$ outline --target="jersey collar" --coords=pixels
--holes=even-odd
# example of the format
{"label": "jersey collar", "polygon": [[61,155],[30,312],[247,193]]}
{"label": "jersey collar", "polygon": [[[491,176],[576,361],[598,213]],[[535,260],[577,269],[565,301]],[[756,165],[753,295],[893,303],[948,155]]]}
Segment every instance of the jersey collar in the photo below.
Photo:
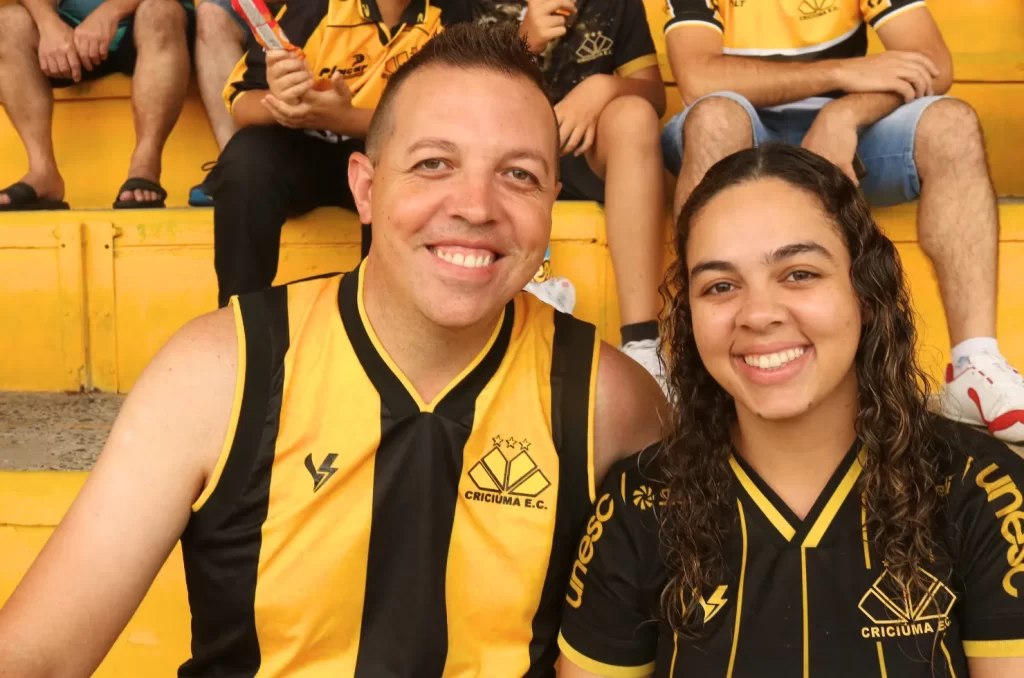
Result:
{"label": "jersey collar", "polygon": [[[409,4],[401,16],[398,27],[386,27],[393,35],[398,33],[401,25],[412,25],[423,23],[430,5],[429,0],[410,0]],[[359,0],[362,15],[376,23],[383,24],[383,18],[376,0]]]}

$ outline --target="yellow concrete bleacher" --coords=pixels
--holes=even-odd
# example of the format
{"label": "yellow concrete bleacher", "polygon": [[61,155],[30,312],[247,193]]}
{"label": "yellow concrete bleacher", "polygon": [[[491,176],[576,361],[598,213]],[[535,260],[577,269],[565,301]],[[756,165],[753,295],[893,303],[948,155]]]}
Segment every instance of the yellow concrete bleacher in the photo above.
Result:
{"label": "yellow concrete bleacher", "polygon": [[[82,389],[126,392],[160,345],[187,320],[215,307],[216,291],[212,263],[212,211],[185,208],[188,188],[201,178],[200,165],[216,157],[216,149],[197,93],[193,90],[165,151],[163,184],[169,191],[167,210],[113,211],[109,208],[124,177],[134,141],[128,78],[117,76],[56,93],[54,140],[73,211],[60,213],[0,213],[0,390],[76,391]],[[930,5],[954,54],[957,82],[952,93],[972,103],[982,119],[1001,208],[999,338],[1005,355],[1017,365],[1024,365],[1024,208],[1011,197],[1024,195],[1024,175],[1018,168],[1024,144],[1024,8],[1017,0],[931,0]],[[73,473],[0,473],[0,590],[0,601],[5,600],[73,499],[85,475]],[[188,615],[180,557],[177,549],[97,676],[168,676],[188,654]],[[595,323],[606,339],[618,340],[618,309],[601,208],[591,203],[559,203],[555,209],[552,253],[555,273],[572,279],[578,291],[577,315]],[[352,267],[359,257],[359,228],[353,214],[327,208],[288,223],[283,235],[279,281]],[[938,378],[948,351],[943,313],[932,271],[917,243],[913,205],[877,212],[879,221],[901,250],[921,319],[923,362]],[[0,187],[16,181],[26,169],[23,148],[5,116],[0,116]],[[665,20],[664,0],[645,0],[668,84],[670,116],[682,105],[665,61],[661,27]]]}

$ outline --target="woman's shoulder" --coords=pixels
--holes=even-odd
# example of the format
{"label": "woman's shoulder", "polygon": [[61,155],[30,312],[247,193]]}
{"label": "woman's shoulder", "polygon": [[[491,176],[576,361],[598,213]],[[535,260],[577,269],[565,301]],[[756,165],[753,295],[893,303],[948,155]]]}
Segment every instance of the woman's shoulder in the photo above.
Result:
{"label": "woman's shoulder", "polygon": [[983,432],[966,425],[936,417],[933,428],[939,479],[948,493],[954,485],[983,487],[986,475],[994,473],[998,469],[1019,480],[1024,482],[1024,457],[1006,444]]}
{"label": "woman's shoulder", "polygon": [[598,499],[599,502],[606,495],[622,506],[626,512],[643,523],[657,522],[654,514],[658,506],[664,506],[668,496],[668,490],[662,465],[663,461],[662,443],[658,442],[619,461],[610,470]]}

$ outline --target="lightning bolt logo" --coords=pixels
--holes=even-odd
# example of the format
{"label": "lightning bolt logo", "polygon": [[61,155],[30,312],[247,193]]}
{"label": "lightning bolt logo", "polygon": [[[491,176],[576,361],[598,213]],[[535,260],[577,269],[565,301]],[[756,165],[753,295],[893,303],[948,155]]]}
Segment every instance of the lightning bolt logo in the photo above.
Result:
{"label": "lightning bolt logo", "polygon": [[333,465],[338,455],[336,454],[328,454],[318,468],[314,464],[312,453],[305,458],[305,465],[307,469],[312,477],[314,484],[314,492],[318,491],[338,470]]}
{"label": "lightning bolt logo", "polygon": [[724,597],[728,588],[727,585],[720,585],[709,598],[705,601],[703,595],[699,601],[704,613],[704,623],[708,622],[727,604],[728,600]]}

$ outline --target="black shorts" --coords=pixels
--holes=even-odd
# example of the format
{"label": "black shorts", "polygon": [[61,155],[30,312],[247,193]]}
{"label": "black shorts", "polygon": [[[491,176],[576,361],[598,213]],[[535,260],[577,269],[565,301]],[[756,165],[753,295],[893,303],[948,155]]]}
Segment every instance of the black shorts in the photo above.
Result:
{"label": "black shorts", "polygon": [[559,200],[592,201],[603,203],[604,199],[605,189],[603,180],[594,173],[584,156],[577,157],[570,154],[562,157],[560,161],[560,177],[562,185],[562,189],[558,197]]}
{"label": "black shorts", "polygon": [[[49,78],[50,85],[55,88],[63,88],[90,81],[96,80],[106,76],[119,73],[130,76],[134,73],[137,55],[134,39],[134,19],[130,17],[120,23],[115,37],[118,41],[115,49],[109,51],[106,59],[97,67],[90,71],[83,66],[81,70],[81,80],[76,84],[72,79],[58,78]],[[189,54],[193,53],[196,23],[195,9],[190,1],[181,3],[186,11],[186,35]],[[58,14],[65,24],[73,28],[81,23],[80,19],[58,9]]]}

